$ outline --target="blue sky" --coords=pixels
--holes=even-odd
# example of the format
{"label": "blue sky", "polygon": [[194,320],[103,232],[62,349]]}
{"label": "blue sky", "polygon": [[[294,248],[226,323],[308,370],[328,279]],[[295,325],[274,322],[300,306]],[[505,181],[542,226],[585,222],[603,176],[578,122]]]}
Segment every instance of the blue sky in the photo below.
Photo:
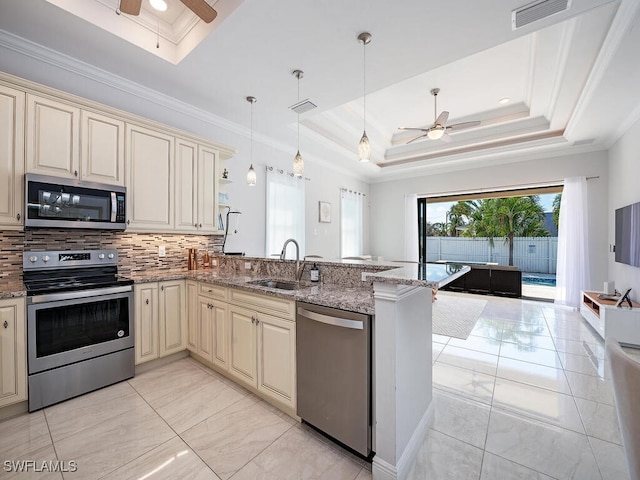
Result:
{"label": "blue sky", "polygon": [[[455,202],[443,202],[439,203],[427,203],[427,221],[431,223],[444,222],[446,221],[446,213]],[[539,195],[544,212],[551,212],[553,199],[556,194],[547,194]]]}

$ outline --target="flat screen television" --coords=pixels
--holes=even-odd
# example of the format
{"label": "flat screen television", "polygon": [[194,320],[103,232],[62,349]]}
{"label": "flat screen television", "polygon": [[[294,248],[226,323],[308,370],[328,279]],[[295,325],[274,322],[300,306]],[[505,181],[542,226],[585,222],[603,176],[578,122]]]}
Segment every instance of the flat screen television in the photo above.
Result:
{"label": "flat screen television", "polygon": [[630,265],[640,267],[640,202],[633,204],[615,210],[615,261],[621,263]]}

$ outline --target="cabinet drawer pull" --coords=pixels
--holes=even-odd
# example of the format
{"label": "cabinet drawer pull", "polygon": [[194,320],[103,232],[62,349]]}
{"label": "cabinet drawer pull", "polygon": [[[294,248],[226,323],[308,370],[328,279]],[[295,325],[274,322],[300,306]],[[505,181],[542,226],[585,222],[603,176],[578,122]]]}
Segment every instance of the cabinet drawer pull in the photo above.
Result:
{"label": "cabinet drawer pull", "polygon": [[5,320],[3,324],[3,326],[6,330],[8,327],[8,321]]}
{"label": "cabinet drawer pull", "polygon": [[148,305],[149,303],[149,299],[146,299],[145,303]]}

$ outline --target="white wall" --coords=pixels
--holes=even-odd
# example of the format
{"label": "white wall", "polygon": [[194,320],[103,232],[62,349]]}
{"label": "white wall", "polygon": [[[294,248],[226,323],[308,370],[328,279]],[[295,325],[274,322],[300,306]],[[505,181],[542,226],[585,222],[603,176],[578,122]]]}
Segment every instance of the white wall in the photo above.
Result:
{"label": "white wall", "polygon": [[589,181],[590,243],[591,273],[591,288],[602,288],[602,284],[607,278],[607,265],[608,235],[601,221],[606,221],[610,213],[607,204],[608,196],[608,167],[607,152],[591,152],[530,161],[423,176],[407,179],[379,183],[371,185],[371,224],[370,231],[371,251],[376,255],[381,255],[390,260],[403,258],[404,222],[403,207],[404,195],[413,193],[426,195],[445,194],[452,192],[489,190],[524,185],[532,185],[561,180],[568,177],[577,176],[600,177]]}
{"label": "white wall", "polygon": [[[151,101],[119,88],[119,79],[112,80],[103,72],[94,72],[88,76],[74,73],[78,65],[71,59],[61,58],[58,65],[0,47],[1,67],[4,72],[54,88],[178,128],[215,142],[222,143],[237,149],[237,155],[225,163],[232,183],[223,187],[230,195],[230,202],[234,210],[241,210],[238,235],[229,236],[226,251],[243,251],[248,255],[263,257],[265,248],[265,198],[264,167],[268,165],[290,171],[296,146],[292,144],[290,152],[260,143],[254,138],[253,163],[259,178],[256,187],[249,187],[246,183],[246,175],[250,162],[250,140],[248,136],[250,109],[248,103],[246,123],[239,126],[230,123],[227,128],[216,125],[208,116],[196,108],[190,109],[169,98],[164,99],[159,95],[156,101]],[[301,139],[301,149],[305,162],[305,177],[310,179],[306,185],[306,253],[320,255],[326,258],[338,258],[340,245],[340,187],[346,187],[369,195],[369,186],[361,181],[325,167],[320,159],[314,159],[304,153],[305,140]],[[332,206],[332,222],[319,224],[318,219],[318,204],[319,200],[331,202]],[[254,107],[254,125],[269,122],[268,114]],[[368,239],[368,221],[365,227],[365,238]],[[246,103],[245,98],[239,98],[238,102]],[[68,68],[67,63],[74,67]]]}
{"label": "white wall", "polygon": [[[638,184],[638,170],[640,166],[640,119],[627,131],[609,151],[609,206],[608,241],[612,246],[615,242],[615,219],[614,215],[615,209],[640,201],[640,188]],[[624,292],[628,288],[632,288],[631,297],[636,301],[640,301],[640,268],[615,262],[614,253],[608,253],[608,278],[616,282],[616,288]]]}

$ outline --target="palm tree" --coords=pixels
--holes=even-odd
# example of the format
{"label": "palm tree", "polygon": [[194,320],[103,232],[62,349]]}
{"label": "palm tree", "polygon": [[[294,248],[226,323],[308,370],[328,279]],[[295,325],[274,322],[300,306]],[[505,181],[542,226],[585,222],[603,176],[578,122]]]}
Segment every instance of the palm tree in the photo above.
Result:
{"label": "palm tree", "polygon": [[473,202],[467,201],[460,201],[451,206],[451,207],[447,213],[448,222],[447,223],[449,237],[455,237],[459,236],[459,228],[467,225],[469,221],[470,217],[474,210]]}
{"label": "palm tree", "polygon": [[469,227],[466,233],[469,236],[480,236],[489,237],[490,241],[495,237],[502,237],[509,246],[509,265],[513,265],[513,253],[514,237],[541,237],[550,235],[544,227],[544,214],[538,195],[533,196],[497,198],[486,199],[475,202],[475,209],[471,215]]}
{"label": "palm tree", "polygon": [[559,226],[559,217],[561,202],[562,195],[563,194],[560,193],[556,194],[553,200],[552,207],[552,217],[556,230]]}

